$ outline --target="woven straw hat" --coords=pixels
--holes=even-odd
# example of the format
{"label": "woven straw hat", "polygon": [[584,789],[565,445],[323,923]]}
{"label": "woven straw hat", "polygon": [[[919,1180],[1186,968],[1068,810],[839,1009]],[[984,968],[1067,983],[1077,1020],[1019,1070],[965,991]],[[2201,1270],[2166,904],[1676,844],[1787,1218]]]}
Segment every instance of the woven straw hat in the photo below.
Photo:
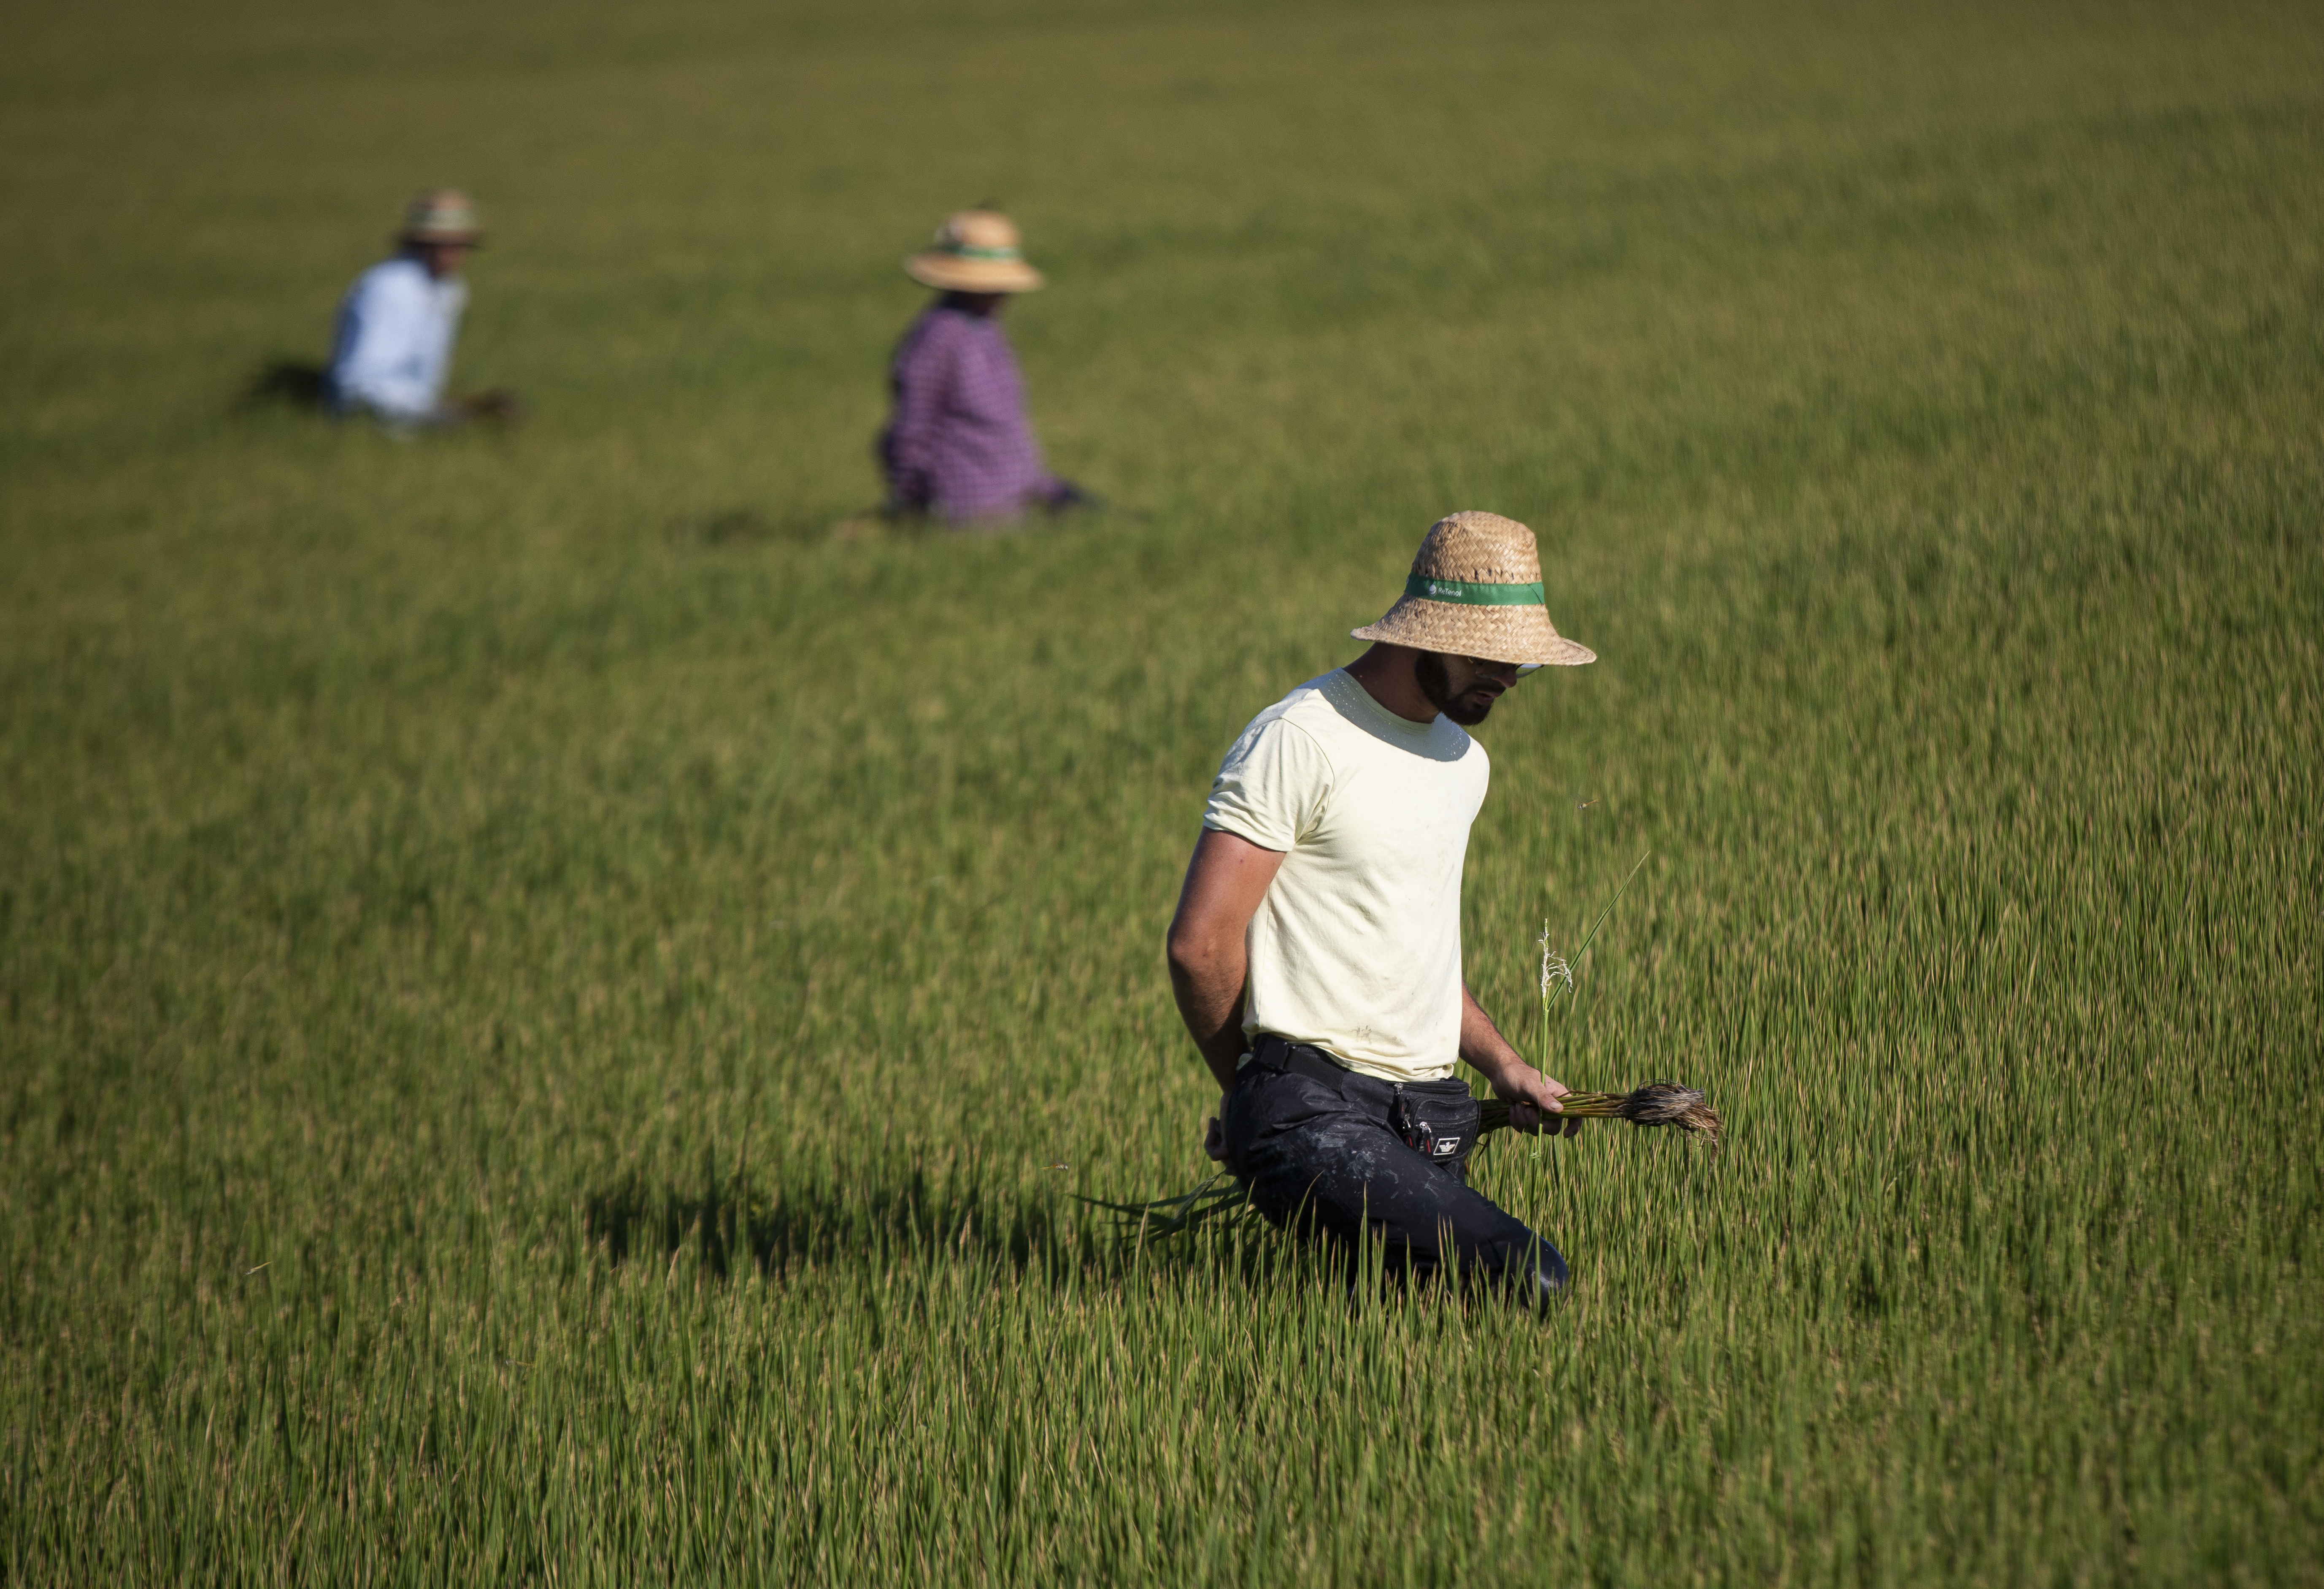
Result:
{"label": "woven straw hat", "polygon": [[1595,660],[1594,651],[1559,635],[1548,618],[1535,535],[1526,526],[1494,513],[1472,511],[1452,513],[1431,527],[1414,560],[1404,595],[1377,623],[1352,632],[1354,638],[1525,666],[1586,664]]}
{"label": "woven straw hat", "polygon": [[480,244],[482,236],[473,204],[462,191],[451,189],[437,189],[421,193],[408,205],[402,238],[412,243],[453,243],[475,245]]}
{"label": "woven straw hat", "polygon": [[1003,215],[989,209],[971,209],[952,215],[937,231],[931,248],[907,258],[903,267],[913,279],[935,289],[975,293],[1016,293],[1043,287],[1045,277],[1022,259],[1019,229]]}

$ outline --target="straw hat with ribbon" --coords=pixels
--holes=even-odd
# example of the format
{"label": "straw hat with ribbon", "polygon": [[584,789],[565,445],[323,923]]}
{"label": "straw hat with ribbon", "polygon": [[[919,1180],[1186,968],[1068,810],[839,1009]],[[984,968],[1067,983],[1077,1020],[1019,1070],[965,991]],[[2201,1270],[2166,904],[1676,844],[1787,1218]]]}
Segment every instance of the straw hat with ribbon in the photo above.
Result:
{"label": "straw hat with ribbon", "polygon": [[482,235],[473,204],[462,191],[451,189],[438,189],[421,193],[408,205],[401,237],[405,242],[425,244],[456,244],[473,246],[481,245]]}
{"label": "straw hat with ribbon", "polygon": [[1593,662],[1595,651],[1557,633],[1545,611],[1543,579],[1535,536],[1526,526],[1497,514],[1472,511],[1452,513],[1431,527],[1414,560],[1403,596],[1375,624],[1352,631],[1354,638],[1530,667]]}
{"label": "straw hat with ribbon", "polygon": [[934,289],[973,293],[1014,293],[1036,290],[1044,285],[1044,276],[1022,259],[1019,229],[1003,215],[991,209],[972,209],[952,215],[937,231],[931,247],[905,260],[904,268],[913,279]]}

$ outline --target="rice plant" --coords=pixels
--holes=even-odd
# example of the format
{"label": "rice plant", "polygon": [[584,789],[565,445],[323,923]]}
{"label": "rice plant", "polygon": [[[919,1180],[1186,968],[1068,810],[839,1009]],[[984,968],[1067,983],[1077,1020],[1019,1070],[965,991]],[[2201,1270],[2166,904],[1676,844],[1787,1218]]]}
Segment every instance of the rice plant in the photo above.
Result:
{"label": "rice plant", "polygon": [[[12,198],[0,481],[0,1580],[12,1584],[2312,1584],[2324,1557],[2323,1174],[2311,1136],[2324,1044],[2324,611],[2321,15],[2285,4],[1536,6],[852,3],[331,6],[26,7],[0,57],[0,165]],[[1361,1290],[1196,1187],[1185,1236],[1126,1243],[1074,1197],[1192,1183],[1213,1085],[1177,1030],[1158,945],[1213,769],[1252,713],[1350,654],[1434,517],[1457,506],[1512,511],[1542,531],[1556,617],[1604,661],[1510,692],[1478,732],[1493,760],[1462,896],[1479,1000],[1542,1024],[1552,1074],[1596,1089],[1674,1076],[1733,1122],[1715,1164],[1652,1132],[1591,1128],[1550,1174],[1492,1147],[1473,1175],[1573,1262],[1572,1303],[1552,1320]],[[872,500],[883,357],[921,300],[896,266],[945,211],[1001,197],[1053,285],[1009,314],[1048,453],[1124,511],[1018,535],[829,539]],[[319,358],[337,299],[414,188],[466,187],[496,228],[475,267],[458,378],[536,401],[521,435],[395,440],[239,395],[271,360]],[[1652,850],[1602,938],[1538,945],[1543,878],[1610,880]]]}

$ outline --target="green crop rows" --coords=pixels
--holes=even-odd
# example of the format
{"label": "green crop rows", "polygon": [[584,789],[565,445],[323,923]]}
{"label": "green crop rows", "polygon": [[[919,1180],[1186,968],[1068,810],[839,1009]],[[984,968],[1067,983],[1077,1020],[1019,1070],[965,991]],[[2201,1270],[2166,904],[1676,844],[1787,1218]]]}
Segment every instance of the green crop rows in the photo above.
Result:
{"label": "green crop rows", "polygon": [[[2309,5],[1366,5],[380,4],[98,5],[18,15],[0,69],[0,1583],[2318,1584],[2324,1575],[2324,1285],[2318,1257],[2324,914],[2324,23]],[[1195,1184],[1207,1085],[1170,1009],[1159,944],[1215,759],[1251,713],[1351,652],[1432,518],[1475,506],[1540,531],[1554,619],[1605,660],[1523,685],[1484,729],[1495,778],[1470,855],[1466,933],[1477,991],[1532,1043],[1536,937],[1570,947],[1629,864],[1652,851],[1549,1029],[1546,1068],[1579,1087],[1687,1080],[1726,1113],[1724,1150],[1611,1126],[1551,1150],[1497,1138],[1482,1181],[1567,1250],[1577,1293],[1547,1324],[1429,1298],[1359,1300],[1252,1233],[1127,1253],[1069,1195],[1148,1197]],[[1053,461],[1114,502],[1106,517],[1006,538],[833,540],[825,526],[869,504],[883,354],[918,299],[896,265],[949,208],[1004,201],[1055,283],[1011,319]],[[473,189],[489,226],[460,372],[534,401],[525,431],[410,443],[236,399],[266,356],[319,354],[334,300],[420,185]]]}

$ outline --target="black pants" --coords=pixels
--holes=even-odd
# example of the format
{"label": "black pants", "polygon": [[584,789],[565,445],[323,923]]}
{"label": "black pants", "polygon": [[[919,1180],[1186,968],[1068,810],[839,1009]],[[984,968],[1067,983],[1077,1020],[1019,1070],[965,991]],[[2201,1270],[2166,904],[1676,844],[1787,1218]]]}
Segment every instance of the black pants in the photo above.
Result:
{"label": "black pants", "polygon": [[[1461,1284],[1506,1288],[1528,1305],[1554,1299],[1565,1285],[1567,1268],[1556,1249],[1466,1184],[1466,1164],[1475,1139],[1479,1106],[1460,1080],[1397,1086],[1351,1072],[1314,1049],[1263,1037],[1227,1098],[1222,1121],[1227,1167],[1248,1187],[1253,1204],[1271,1224],[1328,1242],[1353,1260],[1367,1234],[1381,1243],[1390,1272],[1420,1279],[1447,1274]],[[1434,1140],[1425,1152],[1407,1143],[1405,1129],[1424,1121]]]}

